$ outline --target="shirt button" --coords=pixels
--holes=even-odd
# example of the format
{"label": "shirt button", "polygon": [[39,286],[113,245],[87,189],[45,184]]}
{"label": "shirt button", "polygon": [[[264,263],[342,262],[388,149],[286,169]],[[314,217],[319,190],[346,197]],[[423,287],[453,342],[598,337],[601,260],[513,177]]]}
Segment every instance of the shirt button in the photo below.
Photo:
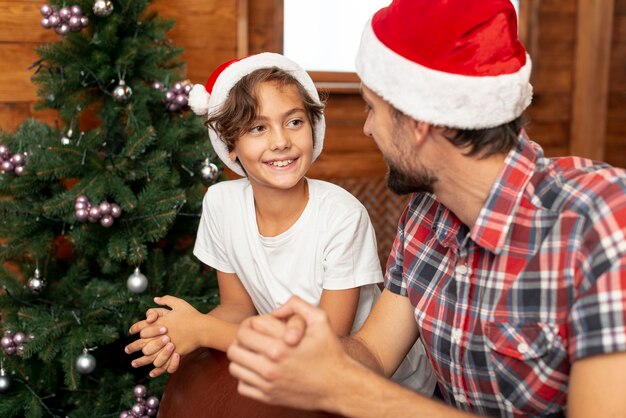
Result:
{"label": "shirt button", "polygon": [[454,329],[452,332],[452,342],[456,344],[457,344],[460,342],[462,334],[462,331],[459,329]]}
{"label": "shirt button", "polygon": [[522,354],[526,354],[529,350],[529,346],[525,343],[521,342],[523,343],[518,344],[517,348],[518,352]]}
{"label": "shirt button", "polygon": [[455,273],[458,275],[464,276],[465,275],[468,273],[468,267],[465,265],[459,265],[455,267]]}

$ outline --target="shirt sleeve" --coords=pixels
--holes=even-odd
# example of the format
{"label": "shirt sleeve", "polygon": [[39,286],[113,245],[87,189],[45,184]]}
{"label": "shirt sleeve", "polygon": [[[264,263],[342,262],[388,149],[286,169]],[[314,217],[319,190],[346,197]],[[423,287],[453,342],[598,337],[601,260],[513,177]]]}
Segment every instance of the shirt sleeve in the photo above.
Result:
{"label": "shirt sleeve", "polygon": [[[588,276],[582,278],[581,293],[573,305],[571,313],[569,355],[573,360],[599,354],[606,354],[626,351],[626,254],[622,253],[610,257],[606,254],[598,260],[596,266],[601,263],[611,263],[610,268],[598,276],[589,281]],[[626,247],[623,234],[621,234],[621,244],[622,248]],[[593,266],[590,271],[594,271]]]}
{"label": "shirt sleeve", "polygon": [[384,280],[385,288],[396,294],[403,296],[407,296],[407,287],[406,283],[403,279],[403,263],[404,241],[404,232],[409,208],[407,205],[401,216],[398,225],[396,234],[387,263],[385,276]]}
{"label": "shirt sleeve", "polygon": [[202,212],[193,253],[201,261],[207,265],[225,273],[234,273],[234,269],[228,259],[224,244],[226,221],[226,215],[221,195],[216,188],[210,187],[207,191],[203,200]]}
{"label": "shirt sleeve", "polygon": [[328,243],[325,249],[323,262],[324,274],[323,288],[330,290],[339,290],[357,287],[382,282],[382,273],[378,256],[375,232],[365,208],[361,206],[347,210],[333,222]]}

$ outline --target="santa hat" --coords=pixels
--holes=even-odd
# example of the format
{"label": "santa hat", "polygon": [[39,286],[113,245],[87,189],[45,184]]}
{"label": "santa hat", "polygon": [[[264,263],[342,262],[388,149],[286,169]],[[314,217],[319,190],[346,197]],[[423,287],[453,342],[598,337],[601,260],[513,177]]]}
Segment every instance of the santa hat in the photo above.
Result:
{"label": "santa hat", "polygon": [[[210,116],[220,110],[229,95],[231,90],[240,79],[254,71],[260,69],[276,67],[285,71],[294,77],[304,88],[315,102],[322,105],[315,85],[306,71],[296,63],[282,55],[274,53],[261,53],[255,55],[229,61],[221,65],[213,72],[205,85],[196,84],[190,92],[188,102],[191,109],[197,114]],[[230,159],[228,150],[226,145],[215,131],[209,126],[209,137],[214,150],[223,163],[236,173],[242,176],[246,175],[240,164]],[[323,114],[313,127],[314,143],[312,161],[316,159],[322,151],[325,128],[325,122]]]}
{"label": "santa hat", "polygon": [[531,61],[518,37],[516,12],[510,0],[394,0],[389,6],[379,10],[365,26],[356,60],[356,70],[364,85],[402,112],[414,119],[442,126],[461,129],[478,129],[494,127],[518,118],[531,101],[533,91],[530,83]]}

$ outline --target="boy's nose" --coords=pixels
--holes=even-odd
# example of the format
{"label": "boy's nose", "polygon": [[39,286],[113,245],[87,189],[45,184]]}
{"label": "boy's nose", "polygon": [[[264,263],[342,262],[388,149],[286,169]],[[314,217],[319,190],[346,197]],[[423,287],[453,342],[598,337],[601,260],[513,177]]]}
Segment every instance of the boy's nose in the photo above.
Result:
{"label": "boy's nose", "polygon": [[281,130],[275,130],[270,137],[270,145],[271,149],[275,149],[279,150],[289,147],[290,142],[289,137],[287,133]]}

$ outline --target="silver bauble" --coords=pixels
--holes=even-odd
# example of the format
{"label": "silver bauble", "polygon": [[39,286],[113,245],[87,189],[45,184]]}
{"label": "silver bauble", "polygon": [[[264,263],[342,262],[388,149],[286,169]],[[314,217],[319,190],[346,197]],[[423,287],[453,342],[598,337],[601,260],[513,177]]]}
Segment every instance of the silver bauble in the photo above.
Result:
{"label": "silver bauble", "polygon": [[78,357],[75,363],[77,371],[82,374],[89,374],[95,369],[96,365],[96,360],[94,356],[85,351],[80,355]]}
{"label": "silver bauble", "polygon": [[113,4],[108,0],[98,0],[94,3],[93,7],[93,11],[97,16],[106,17],[110,15],[113,11]]}
{"label": "silver bauble", "polygon": [[218,178],[219,174],[219,170],[217,166],[213,163],[211,163],[205,162],[205,163],[201,170],[201,176],[202,178],[207,180],[214,181]]}
{"label": "silver bauble", "polygon": [[114,100],[119,103],[125,103],[129,101],[132,95],[132,89],[125,84],[124,80],[120,80],[118,85],[113,91],[112,95]]}
{"label": "silver bauble", "polygon": [[4,393],[8,392],[11,386],[11,380],[9,376],[6,373],[4,369],[0,369],[0,393]]}
{"label": "silver bauble", "polygon": [[140,272],[139,267],[137,267],[134,271],[128,278],[127,283],[127,287],[131,292],[139,294],[143,292],[147,289],[148,285],[148,281],[147,277]]}
{"label": "silver bauble", "polygon": [[46,286],[46,279],[42,278],[38,269],[35,269],[34,275],[27,281],[27,286],[32,293],[37,294],[42,292]]}

